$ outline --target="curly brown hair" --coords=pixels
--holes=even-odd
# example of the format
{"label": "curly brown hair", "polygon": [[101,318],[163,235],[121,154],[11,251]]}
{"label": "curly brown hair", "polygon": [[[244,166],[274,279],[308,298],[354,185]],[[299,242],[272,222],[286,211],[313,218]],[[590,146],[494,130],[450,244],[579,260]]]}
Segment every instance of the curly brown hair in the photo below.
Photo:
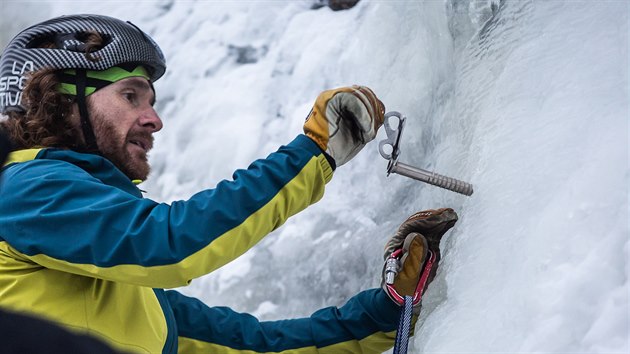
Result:
{"label": "curly brown hair", "polygon": [[[75,96],[65,95],[59,92],[58,88],[61,82],[59,75],[61,71],[53,69],[42,69],[29,74],[25,87],[22,93],[22,104],[27,111],[12,111],[7,113],[7,119],[0,121],[0,129],[6,133],[11,141],[12,148],[16,150],[37,147],[52,147],[76,149],[82,148],[84,144],[81,131],[77,124],[72,121],[72,114],[75,103]],[[79,39],[85,43],[85,55],[88,60],[99,61],[99,57],[91,54],[103,46],[104,38],[95,31],[89,31],[82,34]],[[55,48],[55,42],[47,41],[38,46],[44,48]]]}

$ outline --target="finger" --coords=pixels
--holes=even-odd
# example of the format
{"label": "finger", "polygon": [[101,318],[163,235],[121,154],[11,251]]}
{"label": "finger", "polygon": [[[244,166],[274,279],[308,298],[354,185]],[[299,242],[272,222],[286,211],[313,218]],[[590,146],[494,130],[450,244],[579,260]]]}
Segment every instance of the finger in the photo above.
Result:
{"label": "finger", "polygon": [[456,212],[450,208],[443,208],[435,210],[427,210],[416,213],[409,217],[399,228],[398,233],[405,234],[413,232],[418,232],[431,239],[437,238],[438,239],[455,224],[458,219]]}
{"label": "finger", "polygon": [[369,110],[370,115],[373,119],[374,127],[375,132],[383,123],[384,119],[385,109],[384,105],[370,88],[363,86],[354,86],[363,96],[359,97]]}
{"label": "finger", "polygon": [[407,235],[403,235],[398,233],[397,234],[391,237],[388,241],[385,247],[384,258],[385,259],[386,259],[396,250],[401,248],[405,239]]}
{"label": "finger", "polygon": [[366,87],[362,86],[353,86],[354,89],[352,93],[362,104],[366,111],[370,119],[363,127],[364,131],[368,132],[373,130],[375,133],[382,124],[384,113],[384,109],[382,105],[372,90]]}

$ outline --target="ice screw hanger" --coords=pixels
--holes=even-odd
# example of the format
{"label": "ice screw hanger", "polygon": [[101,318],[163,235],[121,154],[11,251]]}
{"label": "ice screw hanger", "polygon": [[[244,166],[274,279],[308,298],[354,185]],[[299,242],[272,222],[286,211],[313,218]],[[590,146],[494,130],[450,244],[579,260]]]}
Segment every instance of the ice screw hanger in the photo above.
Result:
{"label": "ice screw hanger", "polygon": [[[387,136],[387,138],[379,142],[379,151],[382,157],[389,161],[387,168],[387,175],[394,173],[446,189],[458,193],[468,196],[473,195],[473,186],[466,182],[408,165],[398,161],[400,153],[400,143],[402,134],[405,124],[406,117],[395,111],[385,113],[384,120],[384,125]],[[392,129],[389,121],[392,116],[398,118],[398,126],[396,130]],[[391,145],[391,153],[387,153],[384,148]]]}

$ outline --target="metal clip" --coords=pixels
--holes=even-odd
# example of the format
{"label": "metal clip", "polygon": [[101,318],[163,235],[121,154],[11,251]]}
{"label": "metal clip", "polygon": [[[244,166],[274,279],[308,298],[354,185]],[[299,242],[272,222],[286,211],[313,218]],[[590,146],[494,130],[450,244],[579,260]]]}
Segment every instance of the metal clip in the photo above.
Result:
{"label": "metal clip", "polygon": [[[400,143],[402,134],[405,124],[406,117],[398,112],[392,111],[384,115],[384,126],[387,136],[387,138],[379,142],[379,151],[382,157],[389,160],[387,168],[387,176],[391,173],[395,173],[433,185],[458,193],[468,196],[473,195],[473,187],[469,183],[414,167],[397,161],[400,154]],[[398,125],[397,129],[392,129],[389,121],[392,116],[398,118]],[[391,145],[391,153],[387,153],[384,148]]]}
{"label": "metal clip", "polygon": [[[385,286],[391,298],[401,306],[404,304],[405,295],[399,293],[394,286],[395,277],[399,273],[401,265],[400,262],[404,252],[402,248],[393,251],[386,261],[384,275],[385,273]],[[413,294],[412,301],[413,306],[417,306],[420,302],[425,288],[427,284],[430,273],[437,261],[435,253],[434,253],[429,250],[425,262],[421,266],[419,279]]]}
{"label": "metal clip", "polygon": [[391,257],[386,260],[385,271],[385,283],[389,285],[393,285],[394,283],[395,278],[397,275],[399,271],[399,263],[398,258],[394,257]]}

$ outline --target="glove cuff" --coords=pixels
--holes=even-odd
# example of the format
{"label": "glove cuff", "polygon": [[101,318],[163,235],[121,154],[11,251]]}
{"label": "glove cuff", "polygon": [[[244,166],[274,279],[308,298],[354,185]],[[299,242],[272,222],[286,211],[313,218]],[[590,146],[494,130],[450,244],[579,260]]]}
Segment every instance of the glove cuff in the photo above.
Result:
{"label": "glove cuff", "polygon": [[336,169],[336,163],[333,157],[328,154],[327,152],[322,150],[322,152],[324,156],[328,162],[333,171],[333,173]]}

